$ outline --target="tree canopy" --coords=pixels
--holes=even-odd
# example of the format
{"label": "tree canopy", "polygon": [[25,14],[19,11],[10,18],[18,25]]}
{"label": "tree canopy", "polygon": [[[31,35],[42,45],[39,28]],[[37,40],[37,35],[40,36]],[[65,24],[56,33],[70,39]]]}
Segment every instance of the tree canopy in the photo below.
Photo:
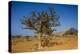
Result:
{"label": "tree canopy", "polygon": [[47,10],[43,10],[40,12],[32,11],[31,15],[26,17],[27,16],[22,17],[25,19],[22,20],[22,24],[25,25],[25,29],[35,30],[38,34],[39,33],[50,34],[54,31],[56,30],[54,29],[55,27],[60,25],[59,19],[60,17],[56,15],[56,13],[54,9],[55,8],[50,8]]}

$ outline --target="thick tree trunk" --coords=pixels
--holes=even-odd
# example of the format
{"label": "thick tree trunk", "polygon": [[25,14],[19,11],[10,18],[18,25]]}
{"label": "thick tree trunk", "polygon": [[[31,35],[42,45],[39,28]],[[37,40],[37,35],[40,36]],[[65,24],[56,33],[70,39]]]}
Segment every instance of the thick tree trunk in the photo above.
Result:
{"label": "thick tree trunk", "polygon": [[40,51],[41,47],[41,41],[42,33],[39,33],[38,40],[39,38],[38,48]]}

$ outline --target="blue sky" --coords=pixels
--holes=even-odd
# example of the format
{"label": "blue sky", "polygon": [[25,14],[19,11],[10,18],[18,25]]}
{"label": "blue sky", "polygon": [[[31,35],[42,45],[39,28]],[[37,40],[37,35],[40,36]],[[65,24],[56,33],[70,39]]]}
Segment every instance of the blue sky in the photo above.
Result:
{"label": "blue sky", "polygon": [[77,30],[78,25],[77,27],[78,22],[77,24],[78,16],[77,17],[78,13],[77,15],[78,10],[76,9],[78,9],[77,5],[71,5],[57,4],[48,4],[38,3],[34,3],[20,2],[12,2],[11,11],[11,34],[14,35],[34,35],[35,33],[31,30],[26,29],[22,29],[23,25],[22,25],[20,20],[23,19],[23,16],[27,16],[30,15],[33,10],[35,11],[39,11],[38,12],[42,10],[46,10],[50,7],[55,8],[55,10],[58,16],[60,16],[60,21],[61,25],[55,28],[58,30],[55,32],[59,32],[71,27],[76,28]]}

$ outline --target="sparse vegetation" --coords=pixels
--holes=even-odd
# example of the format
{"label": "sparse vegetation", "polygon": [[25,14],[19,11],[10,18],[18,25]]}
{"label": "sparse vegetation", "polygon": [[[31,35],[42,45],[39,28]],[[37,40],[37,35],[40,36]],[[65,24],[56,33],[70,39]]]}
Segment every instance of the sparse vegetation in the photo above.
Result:
{"label": "sparse vegetation", "polygon": [[[18,37],[12,38],[12,50],[13,54],[15,52],[23,52],[36,51],[40,51],[51,50],[58,50],[65,49],[63,50],[68,49],[73,49],[78,47],[77,42],[78,44],[77,36],[74,37],[74,36],[69,37],[65,36],[57,36],[59,37],[55,36],[51,38],[53,40],[48,39],[50,40],[47,39],[45,42],[44,38],[41,43],[43,43],[42,48],[40,50],[38,49],[39,45],[38,47],[39,42],[38,38],[33,37],[35,38],[30,37],[31,39],[31,41],[27,41],[25,37],[21,38],[23,37],[17,38]],[[48,44],[47,45],[47,43],[48,43]]]}
{"label": "sparse vegetation", "polygon": [[38,34],[34,36],[23,36],[19,35],[15,36],[11,36],[12,38],[11,37],[12,48],[12,52],[20,52],[27,51],[25,52],[29,51],[27,52],[32,51],[37,51],[52,50],[67,49],[77,48],[77,40],[78,42],[77,35],[77,30],[73,28],[71,28],[63,33],[61,34],[55,35],[51,33],[55,31],[55,29],[50,28],[53,27],[59,26],[59,24],[60,24],[58,20],[60,19],[55,15],[54,17],[55,10],[54,12],[54,9],[50,9],[49,12],[50,10],[50,16],[47,11],[43,11],[39,13],[33,12],[32,11],[32,15],[31,18],[27,19],[26,20],[26,16],[25,18],[22,22],[22,24],[26,26],[25,28],[27,29],[36,30],[34,31]]}
{"label": "sparse vegetation", "polygon": [[[21,3],[15,2],[11,2],[10,5],[12,7],[9,7],[10,11],[11,11],[10,14],[11,15],[10,18],[11,21],[9,21],[10,25],[9,27],[11,27],[10,30],[12,30],[8,32],[12,33],[8,35],[11,35],[11,38],[9,42],[10,43],[12,44],[9,44],[11,48],[8,50],[11,51],[12,53],[17,52],[24,52],[39,51],[60,50],[72,49],[76,49],[78,46],[78,38],[77,23],[77,6],[74,6],[74,8],[71,4],[70,6],[66,5],[61,5],[55,4],[57,5],[44,4],[44,5],[40,3],[39,4],[29,3],[26,4],[24,1],[24,3],[20,2]],[[61,27],[58,27],[59,26]],[[71,28],[68,28],[69,27]]]}

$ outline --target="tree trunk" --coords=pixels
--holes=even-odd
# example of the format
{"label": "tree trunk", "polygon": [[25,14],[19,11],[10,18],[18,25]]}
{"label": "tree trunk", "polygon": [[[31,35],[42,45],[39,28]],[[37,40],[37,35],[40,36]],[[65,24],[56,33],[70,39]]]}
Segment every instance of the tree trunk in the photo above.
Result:
{"label": "tree trunk", "polygon": [[39,33],[38,40],[39,38],[39,41],[38,46],[39,44],[38,48],[40,51],[41,47],[41,41],[42,33]]}

